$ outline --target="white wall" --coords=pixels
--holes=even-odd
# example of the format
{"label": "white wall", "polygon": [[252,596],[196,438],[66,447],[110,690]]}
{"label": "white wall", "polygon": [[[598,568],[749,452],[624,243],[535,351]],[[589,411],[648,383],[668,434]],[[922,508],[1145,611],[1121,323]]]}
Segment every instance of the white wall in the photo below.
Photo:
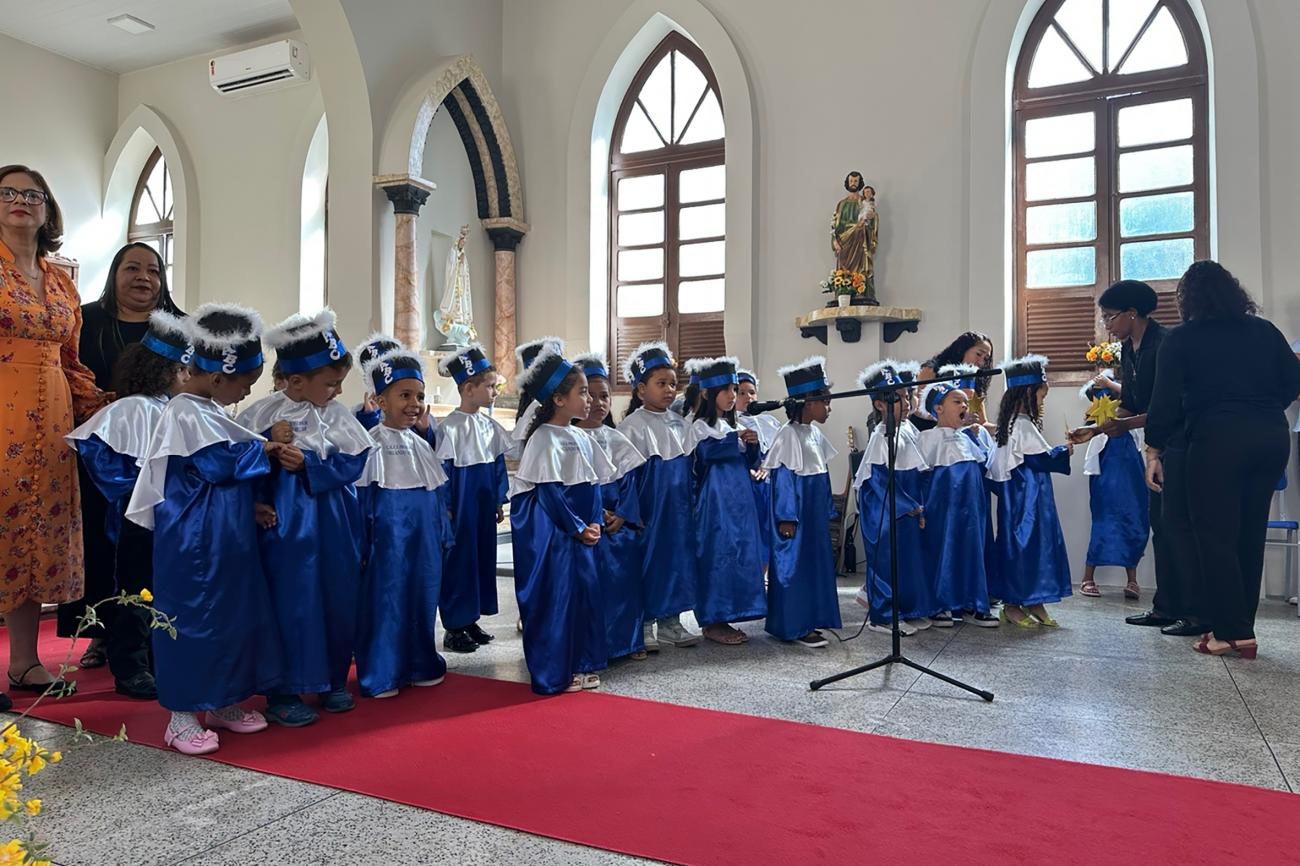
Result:
{"label": "white wall", "polygon": [[[22,163],[41,171],[53,190],[64,215],[65,233],[61,254],[78,260],[93,273],[96,263],[117,248],[99,232],[104,153],[113,137],[117,126],[117,75],[102,72],[0,34],[0,79],[6,83],[0,102],[6,119],[1,164]],[[85,300],[98,297],[103,285],[83,283],[79,288]]]}

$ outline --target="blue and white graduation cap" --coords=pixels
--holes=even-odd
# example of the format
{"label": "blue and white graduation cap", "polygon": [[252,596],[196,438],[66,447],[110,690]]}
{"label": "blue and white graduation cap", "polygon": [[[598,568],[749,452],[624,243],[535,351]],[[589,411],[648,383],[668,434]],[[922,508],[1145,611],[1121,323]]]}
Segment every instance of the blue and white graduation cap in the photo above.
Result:
{"label": "blue and white graduation cap", "polygon": [[531,363],[516,379],[516,385],[519,390],[531,393],[539,404],[543,404],[550,399],[564,379],[574,368],[574,364],[567,360],[551,346],[544,346]]}
{"label": "blue and white graduation cap", "polygon": [[715,358],[699,358],[688,361],[685,366],[686,372],[691,375],[691,380],[704,390],[719,388],[738,383],[738,360],[733,357],[719,357]]}
{"label": "blue and white graduation cap", "polygon": [[858,374],[857,381],[859,388],[870,391],[873,399],[882,399],[886,392],[883,387],[897,385],[903,382],[895,366],[898,362],[886,359],[875,363],[865,368]]}
{"label": "blue and white graduation cap", "polygon": [[675,361],[667,344],[663,342],[647,342],[640,345],[629,356],[623,367],[623,371],[626,381],[634,387],[641,382],[647,374],[656,369],[663,367],[671,368],[675,366]]}
{"label": "blue and white graduation cap", "polygon": [[177,363],[188,365],[193,361],[194,350],[185,320],[171,313],[161,310],[155,310],[150,316],[148,329],[141,342],[144,347],[157,355]]}
{"label": "blue and white graduation cap", "polygon": [[978,380],[977,374],[980,368],[970,364],[951,364],[940,367],[937,372],[939,376],[956,375],[962,377],[954,381],[955,386],[964,390],[975,390]]}
{"label": "blue and white graduation cap", "polygon": [[1091,402],[1101,398],[1110,394],[1109,389],[1095,385],[1093,380],[1089,379],[1079,390],[1079,396],[1086,401]]}
{"label": "blue and white graduation cap", "polygon": [[265,344],[277,352],[277,366],[282,375],[306,374],[323,368],[348,357],[348,350],[336,330],[336,316],[333,310],[327,307],[312,315],[295,314],[267,331],[264,337]]}
{"label": "blue and white graduation cap", "polygon": [[921,366],[918,362],[912,361],[898,361],[890,358],[888,362],[894,369],[899,381],[909,384],[916,383],[919,377]]}
{"label": "blue and white graduation cap", "polygon": [[515,350],[515,354],[518,364],[518,368],[521,372],[528,369],[542,350],[548,346],[561,355],[565,352],[565,341],[559,337],[551,336],[546,336],[517,346]]}
{"label": "blue and white graduation cap", "polygon": [[450,376],[458,386],[463,384],[472,377],[493,368],[492,362],[486,355],[481,344],[475,342],[466,347],[444,357],[438,363],[439,372],[444,376]]}
{"label": "blue and white graduation cap", "polygon": [[931,419],[936,419],[936,411],[938,407],[947,396],[956,391],[965,389],[959,382],[945,381],[928,383],[921,391],[919,412],[922,416]]}
{"label": "blue and white graduation cap", "polygon": [[380,332],[374,332],[365,338],[360,345],[357,354],[357,361],[364,371],[365,366],[385,353],[404,348],[393,336]]}
{"label": "blue and white graduation cap", "polygon": [[1034,386],[1047,383],[1047,368],[1050,360],[1043,355],[1032,354],[1016,359],[1005,361],[1000,365],[1005,375],[1007,388]]}
{"label": "blue and white graduation cap", "polygon": [[759,387],[760,381],[753,372],[747,369],[741,368],[737,370],[737,376],[738,382],[748,382],[754,385],[756,391]]}
{"label": "blue and white graduation cap", "polygon": [[362,366],[363,374],[373,387],[372,393],[379,395],[393,384],[403,379],[413,379],[424,382],[422,360],[417,354],[399,346],[369,358]]}
{"label": "blue and white graduation cap", "polygon": [[208,303],[199,307],[190,318],[184,320],[194,352],[192,364],[204,373],[240,374],[259,369],[264,363],[261,341],[263,326],[260,315],[254,310],[236,304],[220,303]]}
{"label": "blue and white graduation cap", "polygon": [[812,356],[797,364],[779,368],[778,373],[782,378],[786,387],[788,397],[801,400],[815,399],[830,393],[830,387],[825,374],[826,359],[822,356]]}
{"label": "blue and white graduation cap", "polygon": [[600,352],[590,352],[575,357],[572,362],[574,366],[579,367],[589,379],[595,377],[610,379],[609,371],[606,356]]}

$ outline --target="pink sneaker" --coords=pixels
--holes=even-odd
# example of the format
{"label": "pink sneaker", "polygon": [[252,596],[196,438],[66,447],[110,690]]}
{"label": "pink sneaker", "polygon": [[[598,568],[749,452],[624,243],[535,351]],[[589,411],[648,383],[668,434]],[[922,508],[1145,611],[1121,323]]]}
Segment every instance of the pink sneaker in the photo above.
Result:
{"label": "pink sneaker", "polygon": [[258,732],[267,728],[268,724],[264,716],[260,712],[249,710],[241,710],[239,717],[226,718],[214,711],[209,711],[206,715],[206,721],[209,727],[224,729],[237,733],[245,734]]}
{"label": "pink sneaker", "polygon": [[165,744],[184,754],[194,756],[207,754],[217,751],[219,747],[219,739],[217,734],[213,731],[194,726],[179,732],[167,731],[164,738]]}

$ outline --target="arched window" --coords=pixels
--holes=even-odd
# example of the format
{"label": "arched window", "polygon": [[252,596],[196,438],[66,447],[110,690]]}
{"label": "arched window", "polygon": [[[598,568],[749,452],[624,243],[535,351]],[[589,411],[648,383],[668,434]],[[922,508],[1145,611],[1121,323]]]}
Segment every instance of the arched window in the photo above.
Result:
{"label": "arched window", "polygon": [[131,218],[128,234],[128,241],[145,243],[157,250],[164,262],[168,284],[172,284],[173,249],[174,243],[174,194],[170,175],[160,150],[156,148],[146,162],[137,185],[131,210]]}
{"label": "arched window", "polygon": [[610,356],[619,366],[640,342],[665,339],[681,363],[688,358],[721,355],[725,350],[723,325],[725,266],[725,129],[717,81],[700,48],[680,33],[672,32],[654,49],[634,77],[616,117],[611,149],[609,188],[611,251],[609,267]]}
{"label": "arched window", "polygon": [[1207,61],[1202,33],[1185,0],[1048,0],[1033,20],[1017,63],[1013,97],[1016,347],[1052,356],[1054,371],[1080,371],[1089,367],[1083,358],[1084,344],[1103,336],[1095,304],[1096,296],[1114,281],[1128,278],[1148,281],[1161,296],[1157,316],[1169,325],[1178,319],[1173,294],[1178,278],[1193,261],[1209,257]]}

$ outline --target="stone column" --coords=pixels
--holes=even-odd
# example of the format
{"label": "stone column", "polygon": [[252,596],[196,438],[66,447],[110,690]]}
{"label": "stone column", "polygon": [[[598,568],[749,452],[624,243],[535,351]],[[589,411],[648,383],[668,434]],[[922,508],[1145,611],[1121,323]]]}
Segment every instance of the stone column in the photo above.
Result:
{"label": "stone column", "polygon": [[516,371],[515,349],[517,345],[516,307],[517,285],[516,247],[529,227],[520,221],[506,218],[484,220],[484,226],[494,245],[494,279],[495,301],[493,359],[496,368],[507,380],[509,392],[513,393]]}
{"label": "stone column", "polygon": [[383,189],[393,206],[395,215],[394,238],[394,317],[393,336],[410,350],[420,349],[422,319],[418,273],[416,227],[419,211],[435,187],[431,182],[405,175],[376,177],[376,184]]}

